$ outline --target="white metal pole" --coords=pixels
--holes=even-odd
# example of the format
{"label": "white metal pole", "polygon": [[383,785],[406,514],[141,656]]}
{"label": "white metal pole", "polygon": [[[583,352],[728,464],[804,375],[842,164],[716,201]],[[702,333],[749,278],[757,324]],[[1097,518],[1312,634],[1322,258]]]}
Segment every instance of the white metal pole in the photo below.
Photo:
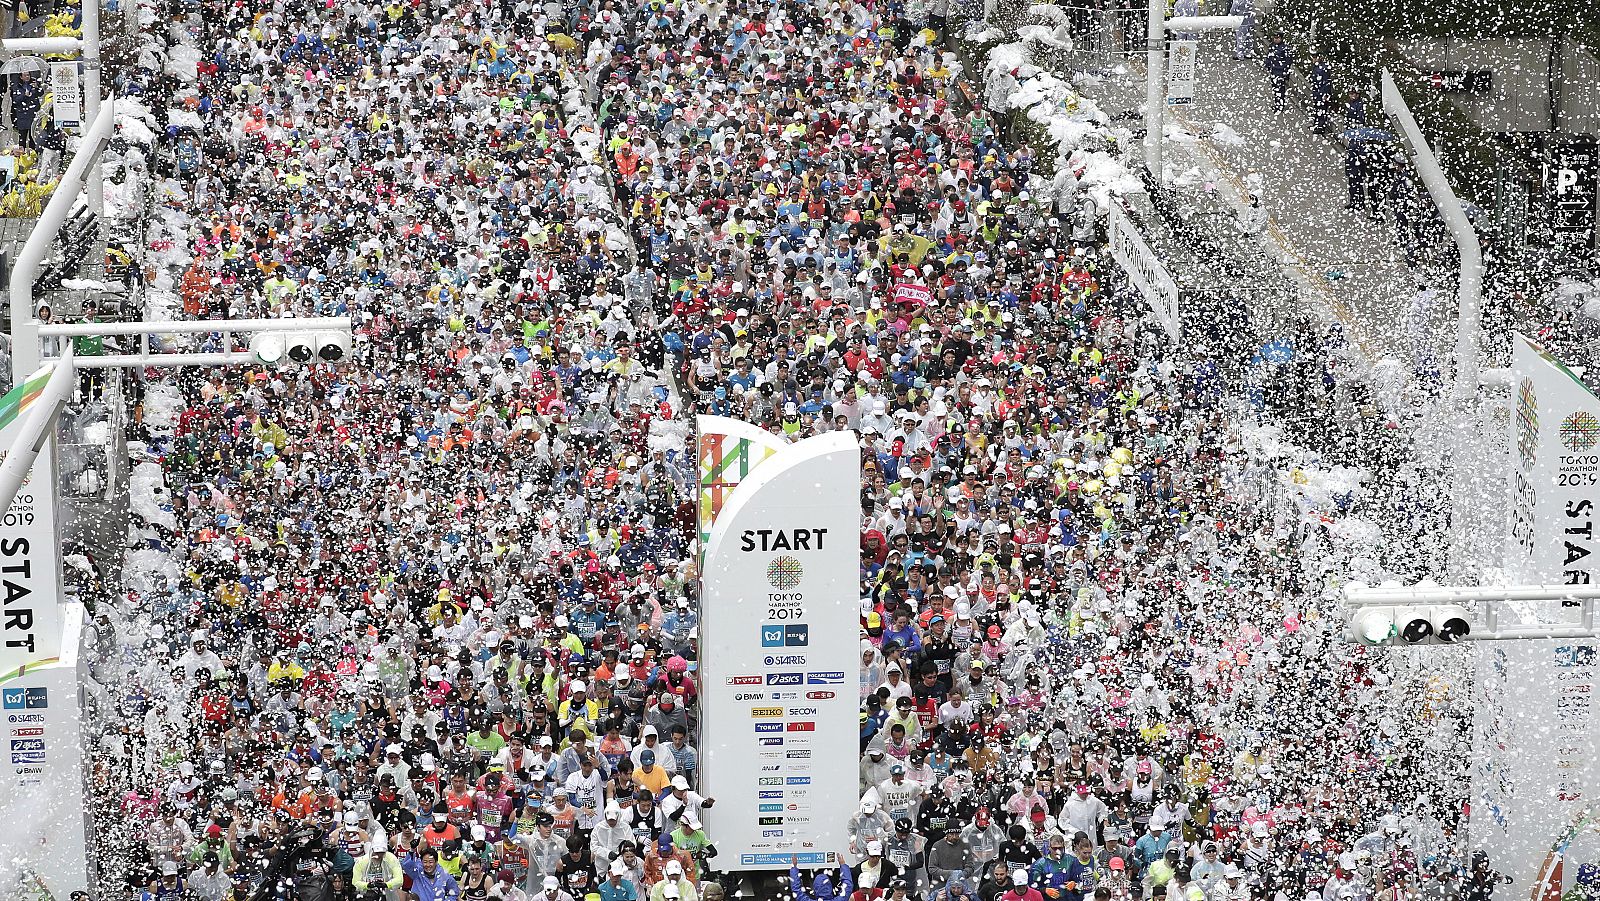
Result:
{"label": "white metal pole", "polygon": [[30,38],[11,38],[0,40],[0,50],[17,55],[38,55],[68,53],[81,53],[82,42],[79,38],[69,37],[32,37]]}
{"label": "white metal pole", "polygon": [[[17,434],[16,444],[5,449],[5,460],[0,465],[0,513],[9,508],[22,484],[32,470],[41,449],[49,443],[57,418],[70,399],[73,391],[75,368],[70,344],[63,356],[54,362],[54,368],[39,396],[33,403]],[[45,474],[46,478],[55,478],[54,471]]]}
{"label": "white metal pole", "polygon": [[1443,218],[1459,251],[1458,310],[1454,381],[1452,395],[1464,411],[1476,393],[1479,337],[1481,326],[1482,284],[1484,264],[1478,236],[1389,72],[1384,70],[1381,77],[1383,108],[1395,119],[1414,151],[1419,176]]}
{"label": "white metal pole", "polygon": [[[101,103],[100,70],[100,5],[103,0],[82,0],[82,35],[83,45],[81,59],[84,71],[83,92],[85,99],[84,122],[95,122]],[[88,205],[103,235],[106,228],[103,221],[103,185],[99,154],[94,159],[88,178]]]}
{"label": "white metal pole", "polygon": [[79,323],[57,323],[41,326],[38,333],[43,336],[78,337],[116,335],[144,335],[201,334],[219,332],[244,332],[330,330],[349,332],[353,330],[353,319],[348,316],[321,317],[221,320],[191,320]]}
{"label": "white metal pole", "polygon": [[1164,28],[1165,32],[1172,33],[1198,32],[1224,30],[1236,30],[1243,22],[1246,17],[1238,15],[1224,15],[1220,16],[1175,16],[1165,21]]}
{"label": "white metal pole", "polygon": [[41,351],[39,344],[39,323],[34,306],[33,286],[40,268],[84,184],[90,164],[96,160],[114,132],[114,101],[107,100],[89,124],[77,151],[58,181],[56,188],[12,266],[9,289],[12,347],[13,384],[20,384],[39,367]]}
{"label": "white metal pole", "polygon": [[1147,57],[1147,98],[1145,114],[1146,134],[1145,138],[1146,164],[1157,185],[1162,183],[1162,147],[1165,100],[1163,86],[1163,71],[1165,47],[1165,0],[1149,0],[1148,14]]}
{"label": "white metal pole", "polygon": [[1416,586],[1405,588],[1373,588],[1351,583],[1345,587],[1345,603],[1350,606],[1373,606],[1447,604],[1465,604],[1509,601],[1546,602],[1600,599],[1600,588],[1559,585],[1523,585],[1499,587],[1472,587]]}

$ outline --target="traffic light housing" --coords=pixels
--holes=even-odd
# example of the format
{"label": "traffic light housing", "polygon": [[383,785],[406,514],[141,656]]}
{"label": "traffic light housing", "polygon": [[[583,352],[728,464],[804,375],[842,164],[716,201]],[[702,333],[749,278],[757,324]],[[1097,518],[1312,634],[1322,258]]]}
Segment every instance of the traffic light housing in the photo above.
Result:
{"label": "traffic light housing", "polygon": [[342,362],[349,357],[353,337],[349,333],[336,330],[306,330],[302,331],[259,331],[252,336],[250,348],[256,359],[264,365],[275,366],[291,363],[301,365]]}
{"label": "traffic light housing", "polygon": [[1364,605],[1351,608],[1346,629],[1347,639],[1366,646],[1394,645],[1399,646],[1450,644],[1468,639],[1471,634],[1471,623],[1468,611],[1463,605]]}

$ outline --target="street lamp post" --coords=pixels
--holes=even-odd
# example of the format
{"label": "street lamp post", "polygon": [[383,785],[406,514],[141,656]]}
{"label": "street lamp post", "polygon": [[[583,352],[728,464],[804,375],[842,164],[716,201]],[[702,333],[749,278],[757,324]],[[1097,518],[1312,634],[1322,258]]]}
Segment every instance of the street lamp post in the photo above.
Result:
{"label": "street lamp post", "polygon": [[1145,120],[1146,132],[1144,146],[1147,169],[1158,185],[1162,182],[1162,159],[1166,100],[1164,86],[1165,37],[1167,32],[1182,33],[1234,30],[1242,24],[1244,17],[1235,15],[1215,16],[1183,16],[1167,19],[1165,15],[1165,0],[1150,0],[1148,10],[1148,25],[1146,66],[1147,70],[1147,95],[1145,107]]}

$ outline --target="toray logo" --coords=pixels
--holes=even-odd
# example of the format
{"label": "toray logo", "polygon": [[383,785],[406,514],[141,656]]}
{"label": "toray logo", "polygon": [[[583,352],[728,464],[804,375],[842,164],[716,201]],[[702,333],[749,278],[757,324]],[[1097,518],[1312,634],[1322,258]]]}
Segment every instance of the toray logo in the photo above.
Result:
{"label": "toray logo", "polygon": [[759,722],[754,724],[755,733],[774,733],[783,731],[783,724],[778,722]]}
{"label": "toray logo", "polygon": [[806,647],[809,643],[809,625],[803,624],[769,625],[760,626],[762,647]]}

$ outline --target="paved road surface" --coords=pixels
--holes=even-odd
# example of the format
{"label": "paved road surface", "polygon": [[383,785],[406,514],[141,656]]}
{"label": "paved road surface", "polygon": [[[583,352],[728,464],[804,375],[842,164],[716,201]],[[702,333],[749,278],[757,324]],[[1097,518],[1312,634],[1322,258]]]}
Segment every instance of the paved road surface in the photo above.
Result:
{"label": "paved road surface", "polygon": [[[1282,113],[1273,112],[1269,82],[1258,60],[1235,60],[1232,55],[1233,35],[1229,33],[1208,35],[1201,45],[1194,105],[1171,116],[1174,123],[1198,137],[1197,148],[1243,191],[1245,175],[1257,172],[1265,182],[1265,205],[1272,220],[1266,234],[1294,275],[1344,323],[1372,361],[1391,354],[1407,360],[1405,321],[1414,291],[1414,279],[1397,256],[1390,223],[1378,223],[1345,208],[1344,147],[1333,138],[1312,134],[1309,115],[1292,105]],[[1137,112],[1144,100],[1142,53],[1124,71],[1084,88],[1110,115]],[[1227,125],[1238,137],[1216,137],[1213,130],[1218,123]]]}

